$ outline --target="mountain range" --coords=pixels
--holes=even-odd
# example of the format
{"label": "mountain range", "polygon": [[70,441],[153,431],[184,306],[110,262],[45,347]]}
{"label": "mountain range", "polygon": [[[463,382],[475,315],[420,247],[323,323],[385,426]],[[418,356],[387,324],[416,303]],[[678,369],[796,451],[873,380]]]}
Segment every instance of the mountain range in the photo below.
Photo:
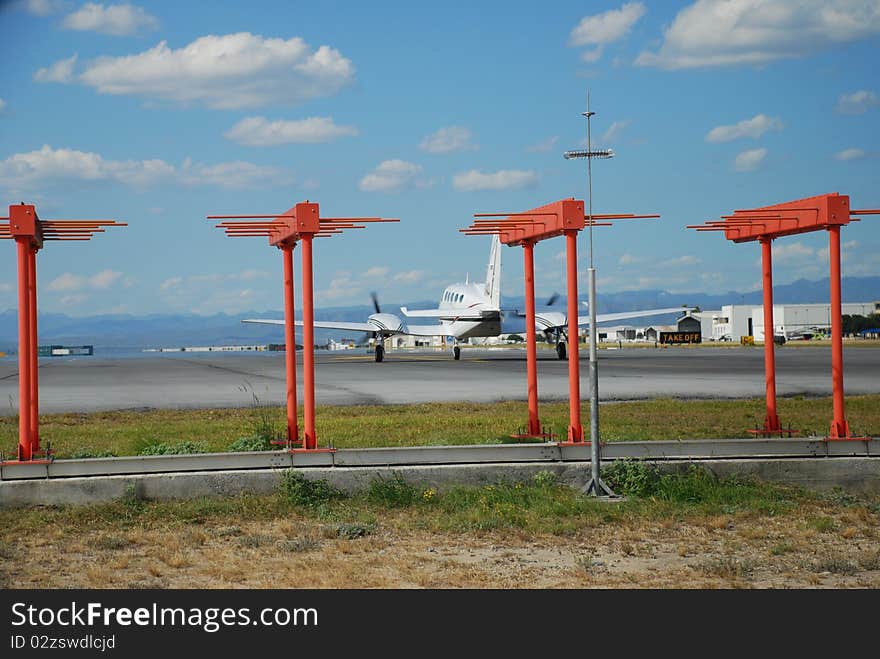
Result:
{"label": "mountain range", "polygon": [[[280,310],[264,311],[250,311],[234,315],[222,313],[206,316],[191,314],[155,314],[140,316],[125,314],[76,317],[55,313],[40,313],[38,321],[40,344],[91,345],[104,347],[138,349],[152,347],[210,345],[237,345],[283,343],[283,330],[279,326],[242,325],[241,318],[284,318]],[[669,307],[681,305],[697,306],[704,310],[717,309],[726,304],[761,304],[762,291],[737,292],[733,291],[721,294],[693,293],[679,294],[657,289],[605,293],[599,296],[598,313],[629,311],[642,308]],[[774,302],[778,304],[821,303],[829,300],[829,279],[812,281],[801,279],[789,284],[776,286],[774,290]],[[844,277],[842,281],[843,302],[864,302],[880,300],[880,277]],[[362,321],[374,310],[370,304],[315,309],[316,320]],[[0,313],[0,351],[14,351],[17,345],[17,310],[10,309]],[[397,313],[401,305],[412,309],[436,307],[436,299],[383,304],[383,311]],[[501,304],[504,309],[524,309],[524,297],[504,297]],[[332,336],[338,339],[341,333],[316,330],[316,343],[324,343]],[[674,322],[674,316],[653,318],[652,323],[663,324]],[[564,296],[555,306],[561,310],[565,308]]]}

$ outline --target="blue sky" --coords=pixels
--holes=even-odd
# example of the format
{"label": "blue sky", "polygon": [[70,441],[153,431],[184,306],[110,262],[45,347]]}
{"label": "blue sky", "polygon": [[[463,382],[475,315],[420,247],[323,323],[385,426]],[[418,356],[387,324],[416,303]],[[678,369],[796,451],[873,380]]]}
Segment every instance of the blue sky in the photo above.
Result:
{"label": "blue sky", "polygon": [[[72,314],[246,311],[280,308],[280,255],[261,239],[226,239],[204,216],[215,213],[281,212],[300,200],[318,201],[325,216],[383,215],[402,219],[316,243],[317,306],[366,303],[372,289],[388,302],[436,298],[451,281],[483,277],[489,239],[460,235],[474,212],[523,210],[562,198],[586,196],[585,165],[560,156],[585,140],[585,94],[592,91],[594,143],[615,149],[616,158],[594,164],[594,212],[661,212],[662,220],[595,230],[599,293],[629,289],[719,292],[759,287],[758,245],[730,245],[717,234],[700,234],[683,228],[734,210],[834,191],[849,194],[854,207],[880,207],[880,2],[843,0],[662,2],[296,3],[143,2],[117,5],[61,0],[25,0],[0,7],[0,36],[5,54],[0,70],[0,203],[34,202],[43,218],[114,218],[130,224],[84,243],[49,243],[38,258],[40,310]],[[788,238],[776,245],[776,282],[827,274],[826,234]],[[880,220],[867,220],[844,229],[844,276],[880,275]],[[542,295],[564,288],[563,242],[550,240],[536,250],[536,287]],[[0,244],[0,309],[16,308],[14,247]],[[520,250],[504,249],[503,292],[514,296],[523,290]]]}

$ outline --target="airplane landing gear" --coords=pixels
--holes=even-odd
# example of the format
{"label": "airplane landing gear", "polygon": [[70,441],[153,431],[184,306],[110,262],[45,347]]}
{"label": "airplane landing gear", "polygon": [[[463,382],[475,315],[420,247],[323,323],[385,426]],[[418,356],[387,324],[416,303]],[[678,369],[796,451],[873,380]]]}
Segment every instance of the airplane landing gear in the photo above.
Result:
{"label": "airplane landing gear", "polygon": [[454,345],[453,350],[453,356],[454,360],[460,360],[461,351],[460,347]]}
{"label": "airplane landing gear", "polygon": [[557,356],[559,360],[565,360],[567,355],[566,354],[566,345],[563,341],[556,344],[556,350]]}
{"label": "airplane landing gear", "polygon": [[375,350],[375,362],[384,362],[384,348],[381,344],[377,344]]}

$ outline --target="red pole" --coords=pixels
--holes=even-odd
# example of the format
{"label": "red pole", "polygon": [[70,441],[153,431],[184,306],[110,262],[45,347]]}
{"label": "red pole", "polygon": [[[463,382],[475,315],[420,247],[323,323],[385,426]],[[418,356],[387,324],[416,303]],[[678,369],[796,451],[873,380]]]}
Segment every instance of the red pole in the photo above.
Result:
{"label": "red pole", "polygon": [[313,293],[312,250],[313,235],[305,234],[302,238],[302,277],[303,299],[303,327],[304,353],[303,357],[304,375],[304,426],[303,449],[314,449],[318,446],[315,429],[315,393],[314,370],[314,334]]}
{"label": "red pole", "polygon": [[850,429],[845,418],[844,401],[842,327],[840,241],[840,225],[829,226],[830,294],[830,307],[832,338],[832,365],[833,419],[829,435],[831,439],[843,439],[850,436]]}
{"label": "red pole", "polygon": [[296,381],[296,355],[294,307],[293,268],[293,246],[282,245],[284,281],[285,337],[285,353],[287,394],[287,439],[289,444],[298,441],[299,434],[297,416]]}
{"label": "red pole", "polygon": [[567,294],[568,337],[570,424],[568,430],[568,442],[583,442],[583,429],[581,424],[580,407],[579,367],[578,308],[577,267],[577,230],[566,230]]}
{"label": "red pole", "polygon": [[541,429],[538,414],[536,347],[534,275],[534,243],[529,241],[523,242],[526,304],[527,364],[527,380],[529,421],[526,435],[537,436],[541,434]]}
{"label": "red pole", "polygon": [[18,272],[19,324],[18,330],[19,336],[19,438],[18,461],[28,461],[32,459],[31,393],[31,344],[30,317],[29,305],[30,299],[28,283],[29,279],[29,258],[30,247],[28,238],[17,239]]}
{"label": "red pole", "polygon": [[763,309],[764,323],[764,349],[766,393],[766,413],[763,431],[769,433],[780,432],[781,428],[777,412],[775,365],[775,344],[774,339],[775,329],[773,317],[772,260],[772,240],[768,238],[761,238],[762,254]]}
{"label": "red pole", "polygon": [[38,355],[37,316],[36,269],[36,248],[30,248],[29,253],[29,276],[28,280],[29,294],[29,303],[31,363],[31,376],[30,380],[31,402],[30,412],[31,416],[32,444],[32,453],[40,450],[39,422]]}

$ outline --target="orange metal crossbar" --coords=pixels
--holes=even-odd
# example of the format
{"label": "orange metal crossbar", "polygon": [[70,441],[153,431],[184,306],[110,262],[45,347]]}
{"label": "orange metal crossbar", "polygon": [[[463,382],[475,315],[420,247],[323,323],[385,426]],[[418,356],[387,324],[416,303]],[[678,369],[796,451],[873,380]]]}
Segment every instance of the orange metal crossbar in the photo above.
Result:
{"label": "orange metal crossbar", "polygon": [[580,392],[578,354],[577,232],[588,226],[613,226],[613,220],[659,218],[659,215],[611,214],[584,214],[584,201],[568,198],[524,212],[492,213],[475,213],[471,225],[458,231],[467,235],[499,235],[500,241],[509,246],[522,246],[524,251],[524,272],[526,308],[528,422],[524,433],[517,433],[515,437],[549,437],[543,431],[538,417],[537,370],[535,343],[534,249],[537,242],[558,236],[566,236],[566,246],[568,310],[569,402],[570,414],[568,432],[568,442],[583,443],[584,439],[580,415]]}
{"label": "orange metal crossbar", "polygon": [[782,237],[826,229],[829,235],[830,287],[830,307],[832,338],[832,372],[833,418],[827,439],[860,439],[852,436],[845,416],[844,405],[841,301],[840,232],[842,226],[859,220],[854,215],[880,215],[880,209],[851,210],[848,196],[836,192],[759,208],[735,210],[732,215],[723,215],[721,220],[710,220],[701,225],[687,225],[698,231],[723,231],[727,239],[735,243],[754,241],[761,243],[763,295],[766,405],[765,426],[751,432],[768,435],[784,433],[777,414],[775,368],[772,275],[772,241]]}
{"label": "orange metal crossbar", "polygon": [[[292,251],[298,244],[302,244],[303,340],[304,389],[303,394],[303,430],[301,444],[304,450],[318,450],[315,426],[314,333],[314,316],[312,246],[313,239],[338,235],[349,229],[364,229],[368,223],[399,222],[399,218],[363,217],[320,217],[319,204],[307,201],[298,204],[279,215],[208,215],[208,220],[226,220],[215,225],[231,237],[267,237],[270,245],[279,248],[283,253],[287,399],[287,446],[291,450],[300,443],[296,409],[296,374]],[[245,221],[241,220],[269,220],[265,221]]]}
{"label": "orange metal crossbar", "polygon": [[[89,241],[93,234],[106,232],[104,227],[120,227],[128,224],[111,220],[41,220],[36,212],[35,205],[23,204],[9,206],[9,217],[0,218],[7,224],[0,224],[0,239],[15,239],[18,261],[18,320],[19,342],[19,438],[17,452],[18,461],[33,461],[36,454],[40,451],[37,326],[37,310],[36,255],[47,241]],[[49,458],[52,451],[47,446],[44,457]]]}

